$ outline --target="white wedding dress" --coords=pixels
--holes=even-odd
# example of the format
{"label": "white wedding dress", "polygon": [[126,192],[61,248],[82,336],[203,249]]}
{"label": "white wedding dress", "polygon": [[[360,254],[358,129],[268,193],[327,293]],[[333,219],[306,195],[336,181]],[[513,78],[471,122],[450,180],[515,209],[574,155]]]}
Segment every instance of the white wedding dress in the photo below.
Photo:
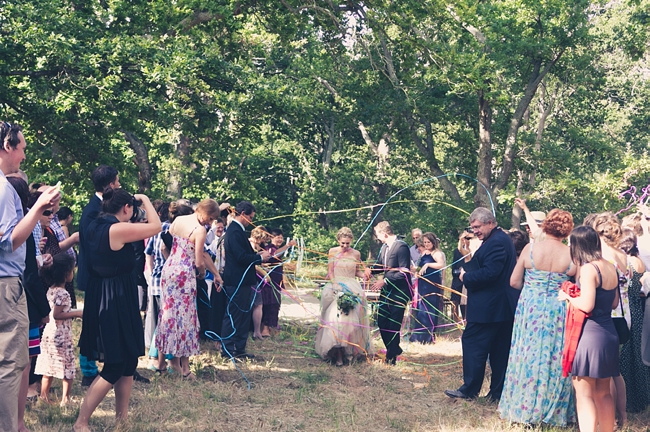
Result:
{"label": "white wedding dress", "polygon": [[[343,348],[345,356],[349,359],[375,354],[370,338],[369,317],[369,310],[364,291],[355,277],[358,262],[348,258],[339,259],[335,258],[330,282],[324,286],[321,299],[321,318],[320,327],[316,336],[315,345],[316,352],[323,358],[327,360],[331,349],[336,348]],[[358,303],[347,315],[339,309],[337,301],[340,295],[347,292],[358,296]]]}

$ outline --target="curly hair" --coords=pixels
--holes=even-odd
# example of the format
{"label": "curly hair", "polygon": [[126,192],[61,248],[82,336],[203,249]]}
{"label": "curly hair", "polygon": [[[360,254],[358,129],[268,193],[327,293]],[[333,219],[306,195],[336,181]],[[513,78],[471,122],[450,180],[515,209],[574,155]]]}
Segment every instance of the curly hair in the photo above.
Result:
{"label": "curly hair", "polygon": [[616,216],[611,212],[605,212],[598,215],[593,222],[593,227],[598,234],[608,246],[618,248],[622,235],[622,230],[620,222],[617,216]]}
{"label": "curly hair", "polygon": [[170,203],[168,207],[168,217],[170,224],[174,221],[176,217],[188,215],[195,213],[190,203],[188,200],[180,199]]}
{"label": "curly hair", "polygon": [[553,209],[548,214],[546,218],[541,225],[543,232],[549,235],[560,238],[567,238],[573,229],[574,225],[572,216],[569,212],[558,209]]}
{"label": "curly hair", "polygon": [[639,251],[637,245],[637,236],[633,229],[627,228],[623,228],[622,235],[619,246],[627,255],[637,257],[639,256]]}
{"label": "curly hair", "polygon": [[75,259],[66,253],[59,253],[53,257],[53,264],[49,267],[43,267],[39,270],[39,274],[44,281],[50,286],[63,286],[66,282],[66,280],[70,273],[74,270],[75,264]]}
{"label": "curly hair", "polygon": [[639,212],[633,214],[626,216],[622,219],[621,224],[622,228],[628,228],[632,230],[636,236],[643,236],[643,228],[641,224],[641,220],[643,215]]}
{"label": "curly hair", "polygon": [[267,231],[265,227],[261,226],[258,226],[251,231],[250,238],[254,240],[259,241],[263,243],[267,242],[270,240],[271,236]]}
{"label": "curly hair", "polygon": [[336,236],[336,240],[339,241],[343,238],[348,238],[352,240],[354,237],[352,232],[350,228],[346,227],[342,227],[337,233]]}

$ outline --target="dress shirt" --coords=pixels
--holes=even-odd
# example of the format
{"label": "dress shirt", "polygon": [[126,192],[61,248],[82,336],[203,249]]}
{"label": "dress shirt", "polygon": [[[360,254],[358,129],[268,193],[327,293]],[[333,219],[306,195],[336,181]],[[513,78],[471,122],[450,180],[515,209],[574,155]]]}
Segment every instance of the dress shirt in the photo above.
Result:
{"label": "dress shirt", "polygon": [[14,252],[13,247],[12,234],[14,229],[20,220],[24,217],[22,205],[20,198],[14,188],[7,180],[4,174],[0,170],[0,232],[2,232],[0,239],[0,277],[21,277],[25,269],[26,243],[21,244]]}

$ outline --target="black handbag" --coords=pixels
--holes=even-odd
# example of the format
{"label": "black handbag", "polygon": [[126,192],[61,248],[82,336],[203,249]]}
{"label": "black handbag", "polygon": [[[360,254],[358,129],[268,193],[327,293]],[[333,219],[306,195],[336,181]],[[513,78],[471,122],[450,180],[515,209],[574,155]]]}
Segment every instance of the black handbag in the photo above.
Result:
{"label": "black handbag", "polygon": [[630,338],[630,329],[625,318],[623,304],[623,300],[621,294],[620,288],[620,284],[618,285],[619,297],[619,303],[623,317],[613,317],[612,319],[617,333],[619,337],[619,344],[625,344]]}

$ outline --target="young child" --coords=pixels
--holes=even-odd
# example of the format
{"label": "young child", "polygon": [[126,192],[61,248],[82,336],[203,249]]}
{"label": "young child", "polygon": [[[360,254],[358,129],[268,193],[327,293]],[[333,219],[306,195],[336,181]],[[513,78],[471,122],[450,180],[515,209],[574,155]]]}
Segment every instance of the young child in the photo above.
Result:
{"label": "young child", "polygon": [[71,309],[71,298],[65,287],[66,282],[72,281],[74,274],[74,258],[65,253],[61,253],[54,256],[52,265],[47,268],[41,268],[40,275],[50,286],[47,296],[51,308],[50,321],[46,324],[41,341],[41,353],[36,361],[35,373],[43,376],[41,386],[41,398],[49,403],[49,392],[53,377],[63,380],[63,387],[60,405],[65,406],[70,401],[71,386],[75,376],[75,362],[74,347],[72,337],[71,323],[72,318],[82,318],[82,310]]}

